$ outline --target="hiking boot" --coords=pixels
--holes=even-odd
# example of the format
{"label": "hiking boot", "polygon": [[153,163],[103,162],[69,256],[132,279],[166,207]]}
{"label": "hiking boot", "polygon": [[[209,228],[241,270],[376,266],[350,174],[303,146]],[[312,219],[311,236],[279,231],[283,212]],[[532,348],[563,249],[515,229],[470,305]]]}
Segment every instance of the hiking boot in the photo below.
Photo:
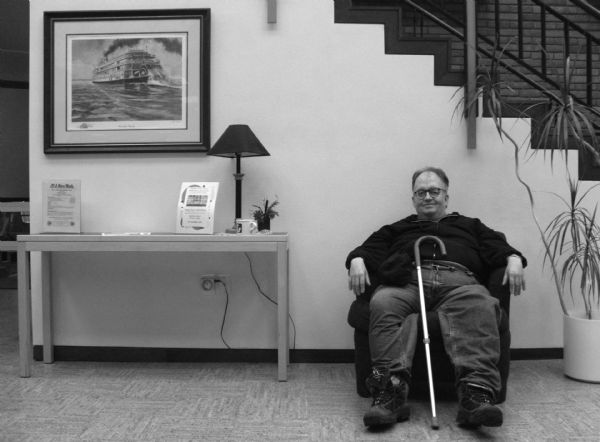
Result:
{"label": "hiking boot", "polygon": [[459,399],[459,408],[456,420],[459,426],[475,428],[482,426],[494,427],[501,426],[503,422],[503,415],[501,409],[494,404],[493,396],[490,391],[483,387],[463,383],[459,387],[458,395]]}
{"label": "hiking boot", "polygon": [[371,407],[364,416],[364,424],[368,427],[394,424],[396,422],[407,420],[410,415],[410,409],[406,404],[406,400],[408,393],[408,382],[395,375],[390,375],[389,372],[382,372],[373,368],[373,372],[366,381],[367,387],[371,393],[373,400]]}

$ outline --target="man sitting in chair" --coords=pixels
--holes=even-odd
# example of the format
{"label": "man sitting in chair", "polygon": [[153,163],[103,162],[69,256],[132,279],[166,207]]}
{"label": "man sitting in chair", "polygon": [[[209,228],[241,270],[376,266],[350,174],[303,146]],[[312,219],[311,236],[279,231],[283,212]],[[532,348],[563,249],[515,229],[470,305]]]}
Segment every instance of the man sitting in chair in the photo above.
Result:
{"label": "man sitting in chair", "polygon": [[484,225],[479,219],[466,217],[455,212],[447,214],[449,180],[444,171],[434,167],[426,167],[415,172],[412,177],[413,203],[416,213],[393,224],[382,227],[348,255],[345,266],[349,269],[349,287],[358,297],[370,283],[369,274],[377,274],[381,283],[370,299],[369,340],[373,370],[366,382],[373,399],[372,405],[363,417],[366,426],[385,425],[408,419],[410,411],[406,403],[411,376],[411,367],[416,344],[416,321],[403,321],[410,313],[420,312],[419,287],[414,261],[414,245],[417,239],[426,235],[435,235],[443,241],[447,254],[441,261],[437,242],[423,242],[420,252],[423,259],[421,266],[426,309],[438,312],[445,349],[454,366],[459,404],[457,423],[463,427],[500,426],[503,420],[502,411],[494,403],[501,386],[497,365],[500,354],[499,324],[501,311],[498,302],[479,281],[484,281],[486,269],[507,266],[502,284],[509,284],[511,294],[518,295],[525,289],[523,270],[527,260],[504,240],[502,235]]}

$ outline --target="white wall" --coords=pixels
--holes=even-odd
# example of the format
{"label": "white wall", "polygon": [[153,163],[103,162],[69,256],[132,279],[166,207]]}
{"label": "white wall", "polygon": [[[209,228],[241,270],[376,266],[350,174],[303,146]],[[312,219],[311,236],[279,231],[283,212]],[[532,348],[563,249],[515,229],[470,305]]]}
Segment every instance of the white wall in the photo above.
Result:
{"label": "white wall", "polygon": [[[560,312],[548,274],[541,271],[541,248],[530,217],[526,196],[514,178],[511,148],[501,145],[489,121],[480,122],[478,150],[468,152],[461,122],[452,119],[455,88],[433,86],[433,58],[428,56],[384,55],[383,27],[376,25],[333,24],[333,0],[288,0],[279,2],[277,25],[266,24],[266,3],[261,0],[129,0],[127,9],[210,7],[212,11],[212,142],[232,123],[248,123],[270,152],[272,157],[244,159],[244,212],[264,197],[279,196],[281,216],[274,220],[273,228],[290,234],[290,282],[291,310],[297,329],[296,348],[352,348],[351,330],[345,321],[352,297],[346,286],[345,255],[377,227],[411,213],[410,177],[414,169],[430,164],[443,166],[451,177],[450,209],[481,218],[485,223],[506,233],[512,243],[529,257],[528,291],[512,303],[513,348],[562,346]],[[131,254],[127,256],[60,256],[54,260],[56,345],[222,347],[218,332],[225,295],[212,296],[200,293],[199,274],[214,272],[230,274],[232,283],[226,338],[233,347],[275,348],[275,308],[256,293],[244,256],[222,255],[216,257]],[[221,181],[215,230],[222,231],[232,223],[234,190],[232,161],[198,154],[165,154],[44,156],[43,151],[43,11],[48,10],[119,9],[124,3],[117,0],[31,0],[30,175],[33,232],[41,231],[41,180],[49,178],[82,179],[83,195],[82,227],[86,231],[174,231],[175,196],[182,181]],[[547,171],[538,160],[527,163],[527,175],[537,187],[563,188],[561,178],[543,178]],[[274,292],[273,281],[268,275],[269,259],[254,255],[253,259],[259,279],[271,296]],[[39,271],[34,269],[34,341],[40,344]],[[529,129],[521,123],[514,134],[522,140]]]}

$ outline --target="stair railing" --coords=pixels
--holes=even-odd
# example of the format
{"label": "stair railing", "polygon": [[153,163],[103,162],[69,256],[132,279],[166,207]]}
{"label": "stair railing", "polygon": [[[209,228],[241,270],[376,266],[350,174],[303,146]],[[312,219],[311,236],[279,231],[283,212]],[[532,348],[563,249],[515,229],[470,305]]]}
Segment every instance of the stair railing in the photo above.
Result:
{"label": "stair railing", "polygon": [[[570,56],[570,37],[572,31],[579,33],[585,40],[585,51],[586,57],[585,61],[586,69],[586,98],[585,103],[589,106],[593,106],[593,96],[592,55],[594,47],[600,47],[600,40],[577,24],[571,21],[566,17],[540,0],[528,0],[540,7],[541,38],[542,54],[542,71],[547,77],[547,68],[546,49],[547,45],[546,34],[546,19],[548,14],[553,16],[563,23],[563,38],[564,58]],[[499,0],[496,0],[496,15],[499,16]],[[519,34],[519,41],[522,41],[523,34]],[[518,0],[518,5],[521,5],[523,0]],[[518,14],[521,21],[522,19],[522,14]],[[571,0],[574,3],[582,3]]]}
{"label": "stair railing", "polygon": [[[572,96],[576,102],[589,106],[591,111],[600,118],[600,110],[591,106],[593,102],[592,54],[592,45],[600,46],[600,40],[547,5],[538,0],[529,0],[541,7],[540,11],[541,33],[541,55],[542,65],[540,70],[523,60],[523,41],[522,0],[517,0],[519,22],[517,26],[518,30],[517,42],[518,50],[518,56],[509,50],[504,50],[504,55],[522,67],[525,73],[502,60],[498,60],[500,64],[509,72],[554,101],[558,98],[555,94],[539,84],[539,79],[557,90],[561,89],[560,85],[547,75],[546,44],[546,14],[550,14],[563,22],[563,38],[565,50],[565,57],[570,55],[569,38],[571,30],[578,32],[586,38],[586,100],[576,96]],[[410,6],[417,12],[464,42],[465,35],[450,24],[452,22],[464,29],[465,25],[463,21],[454,16],[438,5],[426,0],[417,2],[410,0],[404,0],[404,3]],[[478,53],[490,59],[494,58],[496,51],[501,51],[498,36],[494,41],[481,33],[477,33],[477,40],[483,42],[492,49],[488,50],[478,43],[477,48]],[[495,31],[497,37],[500,33],[500,2],[496,0],[494,11]],[[434,13],[425,8],[424,3],[437,12]],[[442,15],[444,19],[440,18],[437,14]],[[531,74],[538,78],[532,78]]]}
{"label": "stair railing", "polygon": [[584,11],[600,20],[600,10],[596,7],[592,5],[590,5],[588,1],[582,0],[570,0],[570,2],[574,4],[584,10]]}

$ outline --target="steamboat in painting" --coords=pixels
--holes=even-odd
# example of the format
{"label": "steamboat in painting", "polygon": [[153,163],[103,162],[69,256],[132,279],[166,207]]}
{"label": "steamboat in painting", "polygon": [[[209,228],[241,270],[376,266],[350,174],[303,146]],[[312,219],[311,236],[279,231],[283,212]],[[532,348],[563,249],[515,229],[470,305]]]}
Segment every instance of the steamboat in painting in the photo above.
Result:
{"label": "steamboat in painting", "polygon": [[111,58],[104,58],[96,68],[94,68],[92,82],[97,83],[121,83],[125,84],[140,83],[147,83],[152,77],[153,72],[161,72],[162,68],[159,60],[152,54],[146,51],[138,49],[131,49],[122,54]]}

